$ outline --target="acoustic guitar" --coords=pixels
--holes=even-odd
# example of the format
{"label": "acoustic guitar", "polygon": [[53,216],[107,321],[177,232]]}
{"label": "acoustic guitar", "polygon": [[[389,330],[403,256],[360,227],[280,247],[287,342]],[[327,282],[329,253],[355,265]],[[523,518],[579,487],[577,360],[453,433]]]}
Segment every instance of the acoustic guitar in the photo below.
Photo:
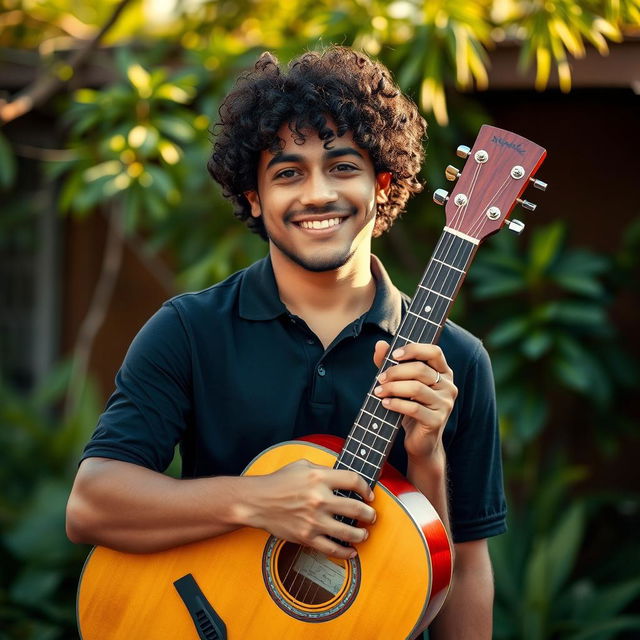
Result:
{"label": "acoustic guitar", "polygon": [[[446,599],[452,576],[452,548],[446,529],[430,502],[385,461],[401,426],[401,416],[384,408],[371,387],[345,441],[325,434],[273,446],[254,459],[244,471],[245,475],[269,474],[302,457],[316,464],[358,472],[375,491],[376,520],[370,537],[358,546],[358,556],[348,560],[336,559],[249,527],[223,535],[154,554],[129,554],[102,547],[94,548],[85,564],[78,591],[77,610],[80,635],[85,640],[302,640],[392,640],[413,638],[429,625]],[[517,201],[530,211],[536,206],[519,198],[530,183],[543,190],[547,185],[533,177],[547,154],[543,148],[511,132],[483,125],[472,148],[460,146],[457,153],[466,160],[462,173],[450,165],[445,174],[456,183],[451,195],[437,189],[433,200],[446,206],[446,225],[388,353],[410,342],[435,343],[481,241],[506,223],[518,233],[524,225],[507,219]],[[395,363],[388,355],[378,373]],[[352,491],[341,495],[358,498]]]}

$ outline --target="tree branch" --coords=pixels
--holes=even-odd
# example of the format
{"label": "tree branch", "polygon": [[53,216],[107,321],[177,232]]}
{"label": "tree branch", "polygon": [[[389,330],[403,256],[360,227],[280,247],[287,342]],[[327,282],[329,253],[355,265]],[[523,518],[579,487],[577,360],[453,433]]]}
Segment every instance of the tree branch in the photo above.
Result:
{"label": "tree branch", "polygon": [[[49,73],[38,78],[22,92],[12,100],[3,104],[0,101],[0,123],[8,123],[24,115],[46,101],[64,85],[67,81]],[[73,73],[83,64],[98,45],[104,36],[112,27],[131,0],[120,0],[110,17],[93,38],[87,41],[85,45],[74,52],[70,57],[67,63]]]}
{"label": "tree branch", "polygon": [[102,262],[101,272],[88,311],[81,324],[74,347],[69,385],[65,402],[64,413],[65,418],[69,417],[76,408],[85,388],[87,371],[95,339],[104,322],[121,267],[124,247],[124,235],[121,227],[120,212],[117,205],[113,205],[109,216],[107,237]]}

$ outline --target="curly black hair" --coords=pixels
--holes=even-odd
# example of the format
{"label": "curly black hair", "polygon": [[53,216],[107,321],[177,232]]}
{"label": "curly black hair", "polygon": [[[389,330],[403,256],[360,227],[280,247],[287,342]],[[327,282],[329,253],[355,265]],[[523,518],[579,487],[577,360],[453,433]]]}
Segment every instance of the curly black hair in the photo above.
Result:
{"label": "curly black hair", "polygon": [[[373,235],[378,236],[388,229],[403,210],[410,195],[423,190],[417,176],[423,161],[426,124],[413,101],[401,93],[385,66],[361,53],[346,47],[333,46],[322,52],[308,52],[295,59],[284,70],[273,55],[267,52],[260,57],[253,70],[240,77],[235,87],[226,97],[219,110],[220,120],[215,126],[216,141],[207,168],[212,177],[221,184],[224,196],[233,202],[235,215],[253,231],[267,239],[262,217],[254,218],[244,192],[257,189],[257,166],[261,150],[269,150],[275,154],[281,152],[284,143],[277,134],[283,123],[289,123],[296,141],[304,142],[303,131],[315,130],[327,149],[337,137],[349,131],[358,145],[369,152],[376,172],[390,172],[392,177],[387,202],[378,203]],[[336,132],[327,124],[327,115],[335,122]]]}

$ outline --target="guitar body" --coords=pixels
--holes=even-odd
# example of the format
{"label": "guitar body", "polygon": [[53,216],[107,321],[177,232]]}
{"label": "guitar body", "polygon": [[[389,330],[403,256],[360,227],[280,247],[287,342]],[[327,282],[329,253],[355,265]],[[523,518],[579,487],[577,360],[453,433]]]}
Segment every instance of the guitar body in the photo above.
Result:
{"label": "guitar body", "polygon": [[[452,572],[451,548],[444,526],[430,503],[394,469],[386,465],[375,491],[376,521],[367,540],[357,546],[358,557],[347,561],[330,559],[314,551],[274,538],[264,531],[247,527],[215,538],[152,554],[128,554],[97,546],[84,566],[78,593],[78,616],[80,635],[83,640],[164,640],[169,637],[184,640],[202,638],[238,640],[329,639],[334,640],[411,639],[427,626],[445,600]],[[281,444],[266,450],[249,465],[243,475],[264,475],[302,458],[321,465],[333,466],[344,441],[327,435]],[[224,624],[227,634],[215,632],[206,619],[197,626],[198,612],[190,611],[173,583],[189,575]]]}

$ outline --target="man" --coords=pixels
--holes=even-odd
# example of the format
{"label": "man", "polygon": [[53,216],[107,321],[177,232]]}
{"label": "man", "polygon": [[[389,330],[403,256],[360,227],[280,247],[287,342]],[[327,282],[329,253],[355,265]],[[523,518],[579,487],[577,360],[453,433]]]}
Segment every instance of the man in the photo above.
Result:
{"label": "man", "polygon": [[[385,67],[347,48],[333,47],[322,54],[306,53],[283,70],[269,53],[262,56],[253,71],[242,77],[221,107],[216,141],[208,169],[235,205],[235,214],[268,241],[270,256],[205,291],[179,296],[164,304],[135,338],[116,380],[116,389],[83,456],[68,507],[67,532],[72,541],[98,544],[129,552],[157,551],[249,526],[340,558],[353,557],[375,521],[375,500],[365,481],[354,472],[324,468],[301,460],[263,477],[241,477],[237,475],[256,454],[273,444],[311,433],[347,434],[408,303],[393,285],[379,261],[371,254],[371,239],[390,227],[411,194],[421,189],[417,176],[422,161],[425,124],[413,103],[399,92]],[[439,346],[413,343],[392,355],[397,362],[380,377],[375,391],[387,408],[403,414],[404,436],[397,439],[390,459],[432,503],[452,533],[455,544],[454,582],[447,602],[431,627],[432,638],[490,638],[493,589],[486,537],[503,532],[505,514],[492,378],[487,356],[480,342],[452,323],[446,323]],[[163,475],[179,442],[183,461],[182,480]],[[356,491],[364,500],[340,497],[335,489]],[[337,514],[358,521],[354,527],[333,517]],[[354,546],[340,546],[336,538]]]}

